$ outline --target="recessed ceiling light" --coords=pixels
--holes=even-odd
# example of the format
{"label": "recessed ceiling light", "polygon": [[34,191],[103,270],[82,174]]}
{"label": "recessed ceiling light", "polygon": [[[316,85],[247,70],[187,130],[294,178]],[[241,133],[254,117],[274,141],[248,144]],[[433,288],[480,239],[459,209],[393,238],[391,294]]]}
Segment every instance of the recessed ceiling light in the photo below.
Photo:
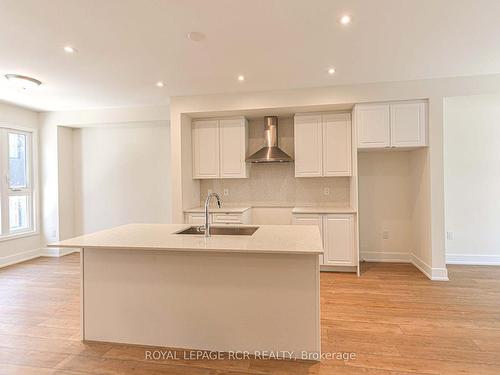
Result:
{"label": "recessed ceiling light", "polygon": [[240,75],[237,77],[238,81],[243,82],[245,79],[246,78],[242,75]]}
{"label": "recessed ceiling light", "polygon": [[63,47],[64,51],[70,54],[72,54],[77,52],[75,48],[71,46],[68,45]]}
{"label": "recessed ceiling light", "polygon": [[342,25],[346,25],[350,23],[351,21],[351,16],[347,14],[346,15],[342,15],[339,20],[339,21]]}
{"label": "recessed ceiling light", "polygon": [[159,80],[156,84],[157,87],[164,87],[164,82],[160,81]]}
{"label": "recessed ceiling light", "polygon": [[11,84],[16,87],[24,90],[34,88],[39,86],[43,83],[42,82],[36,79],[30,77],[14,74],[6,74],[5,77],[9,82]]}
{"label": "recessed ceiling light", "polygon": [[195,31],[187,33],[187,38],[192,41],[199,42],[197,41],[201,41],[205,39],[205,35],[203,33],[199,32],[196,32]]}
{"label": "recessed ceiling light", "polygon": [[335,69],[333,68],[329,68],[328,71],[329,74],[332,75],[335,73]]}

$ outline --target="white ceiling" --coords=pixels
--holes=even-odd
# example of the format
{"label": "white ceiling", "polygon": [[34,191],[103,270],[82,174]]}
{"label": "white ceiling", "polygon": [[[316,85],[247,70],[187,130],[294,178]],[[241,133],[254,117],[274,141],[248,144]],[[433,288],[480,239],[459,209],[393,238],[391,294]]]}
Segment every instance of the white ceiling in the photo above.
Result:
{"label": "white ceiling", "polygon": [[[51,110],[167,104],[169,96],[244,91],[268,90],[384,81],[393,81],[440,77],[500,73],[500,0],[185,0],[0,0],[0,99],[41,110]],[[23,92],[7,87],[3,76],[6,72],[27,75],[42,80],[44,84],[32,92]],[[205,40],[198,42],[187,40],[186,33],[198,30],[206,35]],[[336,21],[342,13],[351,13],[353,23],[345,28]],[[68,55],[62,49],[68,43],[79,49],[76,55]],[[338,71],[332,77],[326,73],[331,65]],[[165,81],[165,88],[157,88],[154,83],[159,80]],[[235,78],[242,73],[247,79],[242,83]]]}

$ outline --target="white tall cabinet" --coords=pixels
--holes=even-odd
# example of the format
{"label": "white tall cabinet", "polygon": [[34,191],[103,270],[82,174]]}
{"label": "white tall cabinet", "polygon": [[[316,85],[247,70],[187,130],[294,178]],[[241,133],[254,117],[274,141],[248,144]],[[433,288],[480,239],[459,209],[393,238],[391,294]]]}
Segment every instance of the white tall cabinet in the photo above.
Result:
{"label": "white tall cabinet", "polygon": [[295,172],[295,177],[310,177],[351,176],[352,172],[351,163],[351,118],[349,113],[319,114],[297,114],[294,119]]}
{"label": "white tall cabinet", "polygon": [[356,105],[354,111],[357,134],[357,145],[358,149],[380,148],[395,148],[422,147],[427,146],[427,103],[423,101],[413,101],[411,102],[381,103],[371,104],[360,104]]}
{"label": "white tall cabinet", "polygon": [[193,166],[193,179],[232,178],[244,178],[248,177],[248,167],[245,161],[247,148],[247,133],[248,127],[246,118],[229,118],[223,119],[194,120],[192,124],[192,144]]}

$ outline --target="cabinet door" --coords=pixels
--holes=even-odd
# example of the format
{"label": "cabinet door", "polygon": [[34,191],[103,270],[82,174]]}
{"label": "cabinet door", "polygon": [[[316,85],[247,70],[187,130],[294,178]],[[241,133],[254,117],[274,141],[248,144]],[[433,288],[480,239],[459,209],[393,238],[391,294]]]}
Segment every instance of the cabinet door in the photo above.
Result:
{"label": "cabinet door", "polygon": [[328,114],[323,116],[323,176],[351,176],[351,121],[350,114]]}
{"label": "cabinet door", "polygon": [[[314,225],[318,226],[323,243],[324,248],[323,233],[322,216],[318,214],[294,214],[292,221],[294,225]],[[319,259],[320,265],[324,265],[324,254],[319,255]]]}
{"label": "cabinet door", "polygon": [[220,120],[219,124],[220,140],[220,178],[243,178],[247,177],[247,165],[245,161],[246,155],[246,119],[229,119],[227,120]]}
{"label": "cabinet door", "polygon": [[355,117],[357,133],[358,148],[381,148],[390,146],[390,108],[388,104],[370,104],[366,105],[357,105],[355,108]]}
{"label": "cabinet door", "polygon": [[354,222],[354,215],[336,214],[328,214],[323,217],[324,246],[325,250],[324,257],[324,265],[349,266],[354,266],[355,253]]}
{"label": "cabinet door", "polygon": [[426,146],[426,104],[421,102],[419,103],[405,103],[393,104],[390,106],[391,122],[391,145],[394,147],[411,147]]}
{"label": "cabinet door", "polygon": [[301,115],[295,117],[294,122],[295,169],[295,177],[317,177],[322,176],[322,124],[321,115]]}
{"label": "cabinet door", "polygon": [[219,178],[219,125],[217,120],[202,120],[193,122],[192,127],[193,170],[193,178],[198,179],[215,178]]}

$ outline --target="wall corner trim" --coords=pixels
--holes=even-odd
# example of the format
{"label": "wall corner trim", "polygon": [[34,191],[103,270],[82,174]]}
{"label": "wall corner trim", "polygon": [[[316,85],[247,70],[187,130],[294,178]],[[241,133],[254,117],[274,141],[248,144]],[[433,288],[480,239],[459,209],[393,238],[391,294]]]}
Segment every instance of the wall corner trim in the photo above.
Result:
{"label": "wall corner trim", "polygon": [[411,263],[427,276],[430,280],[435,281],[449,281],[447,269],[445,268],[433,268],[423,261],[418,257],[414,253],[411,256]]}

